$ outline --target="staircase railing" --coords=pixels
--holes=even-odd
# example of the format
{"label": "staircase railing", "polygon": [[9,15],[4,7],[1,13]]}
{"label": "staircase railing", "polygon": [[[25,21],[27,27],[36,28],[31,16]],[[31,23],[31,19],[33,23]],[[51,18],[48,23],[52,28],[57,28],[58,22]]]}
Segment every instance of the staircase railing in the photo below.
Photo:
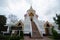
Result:
{"label": "staircase railing", "polygon": [[31,36],[32,38],[32,25],[30,20],[30,26]]}
{"label": "staircase railing", "polygon": [[[31,33],[31,38],[32,36],[32,28],[31,21],[29,20],[25,20],[24,24],[25,30],[24,28],[24,33]],[[26,28],[27,27],[29,28]]]}

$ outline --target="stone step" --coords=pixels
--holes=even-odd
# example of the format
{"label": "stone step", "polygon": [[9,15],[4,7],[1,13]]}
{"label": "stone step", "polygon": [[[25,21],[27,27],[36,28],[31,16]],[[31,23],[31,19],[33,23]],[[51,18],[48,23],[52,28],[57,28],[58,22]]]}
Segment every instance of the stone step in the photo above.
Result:
{"label": "stone step", "polygon": [[32,38],[41,38],[41,36],[38,29],[36,25],[33,21],[31,21],[32,27]]}

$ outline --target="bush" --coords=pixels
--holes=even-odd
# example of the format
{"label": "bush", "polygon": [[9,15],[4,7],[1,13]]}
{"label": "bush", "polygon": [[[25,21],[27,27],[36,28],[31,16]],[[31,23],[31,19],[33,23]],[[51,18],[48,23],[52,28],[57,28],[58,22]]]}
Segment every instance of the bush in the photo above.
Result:
{"label": "bush", "polygon": [[15,36],[8,35],[1,35],[0,33],[0,40],[17,40],[24,39],[23,35],[24,37],[23,32],[24,31],[20,31],[20,35],[16,35],[18,36],[14,35]]}
{"label": "bush", "polygon": [[23,39],[24,37],[23,31],[20,31],[20,39]]}
{"label": "bush", "polygon": [[9,40],[20,40],[20,36],[13,36],[9,38],[11,39]]}
{"label": "bush", "polygon": [[10,40],[17,40],[24,39],[23,35],[24,37],[23,32],[24,31],[20,31],[20,35],[18,36],[14,36],[10,37]]}
{"label": "bush", "polygon": [[56,30],[55,31],[53,26],[52,29],[52,36],[54,40],[60,39],[60,34],[58,34]]}
{"label": "bush", "polygon": [[0,35],[0,40],[9,40],[10,36],[8,36]]}

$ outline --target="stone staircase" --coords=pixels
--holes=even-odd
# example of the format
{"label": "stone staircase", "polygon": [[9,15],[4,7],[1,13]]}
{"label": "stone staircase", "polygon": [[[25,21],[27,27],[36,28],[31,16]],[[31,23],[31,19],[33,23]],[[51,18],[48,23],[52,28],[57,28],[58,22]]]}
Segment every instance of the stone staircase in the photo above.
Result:
{"label": "stone staircase", "polygon": [[31,21],[32,27],[32,38],[41,38],[41,36],[35,23],[36,22]]}

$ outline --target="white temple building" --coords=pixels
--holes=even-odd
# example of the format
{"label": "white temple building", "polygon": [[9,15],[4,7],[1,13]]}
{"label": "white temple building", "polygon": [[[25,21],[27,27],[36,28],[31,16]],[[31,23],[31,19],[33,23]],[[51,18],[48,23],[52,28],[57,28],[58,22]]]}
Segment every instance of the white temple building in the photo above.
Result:
{"label": "white temple building", "polygon": [[[39,33],[42,38],[44,33],[45,33],[44,29],[43,24],[39,22],[38,18],[38,14],[37,16],[36,12],[32,7],[31,5],[30,9],[28,9],[26,14],[23,16],[25,17],[24,24],[24,30],[23,28],[24,34],[29,34],[30,32],[32,37],[34,33],[35,33],[37,32],[33,32],[36,31],[38,30]],[[32,26],[35,25],[36,25],[36,27]],[[36,33],[35,35],[37,35]],[[36,24],[34,24],[34,23],[35,23]]]}
{"label": "white temple building", "polygon": [[[14,23],[14,25],[19,24],[21,21],[23,23],[22,27],[23,25],[23,33],[26,34],[31,34],[31,37],[38,38],[42,37],[44,36],[42,35],[47,33],[47,35],[49,31],[46,30],[49,30],[45,28],[50,28],[45,26],[47,25],[51,27],[53,26],[51,25],[55,25],[54,24],[50,24],[47,20],[47,22],[43,21],[43,22],[39,20],[38,21],[38,16],[36,12],[32,7],[31,5],[30,9],[28,9],[26,14],[24,16],[24,20],[21,20],[16,23]],[[10,26],[11,26],[11,25],[10,24]],[[8,28],[9,28],[9,27],[8,26]]]}

